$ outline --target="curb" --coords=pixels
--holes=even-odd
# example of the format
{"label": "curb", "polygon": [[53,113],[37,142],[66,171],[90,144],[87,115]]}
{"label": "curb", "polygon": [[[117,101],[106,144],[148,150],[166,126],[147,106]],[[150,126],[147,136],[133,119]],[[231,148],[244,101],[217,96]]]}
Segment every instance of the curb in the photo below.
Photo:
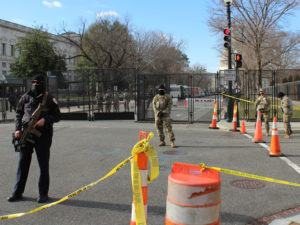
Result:
{"label": "curb", "polygon": [[[254,222],[247,224],[248,225],[271,225],[271,222],[278,220],[279,220],[282,218],[287,217],[287,218],[292,216],[293,214],[297,214],[299,211],[299,216],[296,216],[300,218],[300,206],[293,209],[289,209],[275,214],[270,216],[263,217],[254,221]],[[289,221],[286,218],[285,222],[290,222],[288,223],[282,223],[281,224],[292,225],[298,225],[300,224],[300,220],[296,219],[299,221],[292,221],[294,220]],[[277,221],[280,223],[276,223],[279,224],[281,223],[279,221]]]}

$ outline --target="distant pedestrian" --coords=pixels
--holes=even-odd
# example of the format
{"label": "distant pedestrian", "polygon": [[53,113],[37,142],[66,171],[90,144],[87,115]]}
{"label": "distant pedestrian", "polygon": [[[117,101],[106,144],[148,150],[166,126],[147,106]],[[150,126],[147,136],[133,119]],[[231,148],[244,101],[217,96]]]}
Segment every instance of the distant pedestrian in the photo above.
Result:
{"label": "distant pedestrian", "polygon": [[262,119],[264,119],[265,126],[266,132],[266,136],[269,136],[269,118],[270,106],[270,102],[265,95],[263,90],[261,87],[260,91],[260,95],[255,102],[256,112],[256,116],[258,115],[258,111],[260,111],[262,116]]}
{"label": "distant pedestrian", "polygon": [[292,133],[293,133],[291,127],[290,122],[292,117],[293,111],[293,106],[292,102],[283,92],[279,92],[278,97],[281,101],[281,109],[283,113],[283,121],[285,130],[285,134],[284,138],[288,138],[289,139]]}
{"label": "distant pedestrian", "polygon": [[12,112],[12,108],[15,112],[16,111],[17,99],[15,94],[12,90],[9,94],[8,100],[10,105],[9,110],[10,108],[10,112]]}
{"label": "distant pedestrian", "polygon": [[160,85],[159,90],[158,88],[159,93],[158,94],[154,96],[152,104],[153,104],[153,109],[155,117],[155,124],[156,128],[160,141],[159,146],[164,146],[166,145],[165,141],[165,137],[163,129],[165,126],[165,129],[168,134],[169,139],[171,143],[171,147],[175,149],[175,137],[172,128],[170,115],[171,111],[172,103],[172,99],[168,93],[167,95],[164,85]]}

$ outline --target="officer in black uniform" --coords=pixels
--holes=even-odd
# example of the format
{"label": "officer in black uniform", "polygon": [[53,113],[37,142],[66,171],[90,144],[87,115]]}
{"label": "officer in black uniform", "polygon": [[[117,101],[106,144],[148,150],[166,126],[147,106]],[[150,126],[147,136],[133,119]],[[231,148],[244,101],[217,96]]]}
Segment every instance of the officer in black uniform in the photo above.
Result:
{"label": "officer in black uniform", "polygon": [[[22,199],[27,179],[32,157],[33,149],[35,149],[40,170],[39,185],[38,183],[39,191],[39,197],[36,202],[42,203],[48,201],[49,179],[49,170],[50,148],[52,142],[53,130],[53,123],[60,121],[60,111],[55,98],[48,94],[46,100],[44,110],[43,109],[34,127],[43,134],[38,138],[36,138],[34,144],[28,143],[22,148],[19,154],[19,159],[16,182],[13,193],[8,199],[9,202],[17,201]],[[31,115],[42,101],[45,94],[46,85],[45,78],[41,75],[37,75],[33,78],[32,85],[32,89],[26,92],[21,98],[16,109],[15,130],[15,138],[18,139],[22,136],[22,129],[26,128],[26,124],[30,121]]]}

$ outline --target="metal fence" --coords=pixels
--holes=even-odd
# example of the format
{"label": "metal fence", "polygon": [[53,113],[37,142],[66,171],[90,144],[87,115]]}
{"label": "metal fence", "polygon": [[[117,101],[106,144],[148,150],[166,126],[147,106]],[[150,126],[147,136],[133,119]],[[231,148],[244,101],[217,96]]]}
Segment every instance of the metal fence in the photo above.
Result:
{"label": "metal fence", "polygon": [[[96,113],[100,113],[105,112],[109,113],[120,112],[135,112],[136,85],[136,74],[134,69],[105,69],[101,70],[95,69],[89,69],[85,70],[74,70],[65,72],[57,71],[48,76],[47,81],[47,89],[57,100],[62,113],[80,113],[87,114],[89,119]],[[15,108],[22,94],[31,88],[31,84],[32,78],[20,79],[22,82],[18,84],[14,84],[0,83],[0,112],[1,114],[0,121],[4,121],[13,120],[15,117]],[[129,102],[126,108],[125,106],[125,102]]]}
{"label": "metal fence", "polygon": [[[69,71],[64,75],[65,80],[60,82],[56,82],[56,86],[48,86],[52,88],[50,92],[54,93],[58,100],[62,112],[77,113],[87,113],[91,116],[95,113],[100,113],[104,112],[111,113],[116,112],[135,111],[135,99],[136,95],[135,82],[136,84],[135,78],[136,74],[134,69],[108,69],[96,70],[93,69],[89,70],[79,70]],[[129,101],[129,109],[126,109],[125,105],[125,101]]]}
{"label": "metal fence", "polygon": [[140,121],[154,121],[154,115],[152,103],[152,99],[157,92],[158,87],[162,84],[164,84],[167,92],[172,98],[173,108],[172,106],[171,117],[172,121],[177,122],[189,123],[198,122],[207,122],[211,121],[212,114],[213,112],[214,98],[213,94],[215,74],[209,74],[205,73],[201,74],[184,73],[180,74],[139,74],[137,77],[137,119]]}
{"label": "metal fence", "polygon": [[[47,83],[47,89],[58,101],[60,108],[63,113],[85,113],[89,118],[98,113],[106,113],[135,112],[138,121],[152,121],[154,117],[152,106],[152,99],[156,93],[157,87],[161,84],[165,84],[168,93],[172,96],[173,102],[173,107],[171,117],[173,121],[184,122],[208,122],[211,120],[214,100],[217,99],[218,103],[218,114],[220,119],[226,117],[226,112],[229,99],[220,94],[223,92],[228,93],[228,81],[221,70],[216,75],[212,74],[193,74],[189,73],[179,74],[136,74],[135,69],[87,69],[85,70],[76,70],[64,72],[59,71],[55,72],[48,76]],[[283,117],[280,107],[280,101],[277,97],[278,92],[283,92],[293,100],[294,108],[293,121],[300,120],[300,70],[286,70],[275,71],[267,70],[263,71],[251,70],[236,70],[237,77],[233,82],[233,94],[242,99],[239,103],[239,118],[247,120],[255,120],[255,108],[253,103],[258,96],[258,74],[261,73],[262,81],[262,86],[265,91],[266,95],[271,101],[271,109],[270,116],[276,116],[279,120]],[[0,82],[0,121],[14,120],[15,115],[14,110],[21,95],[31,88],[31,79],[19,79],[19,82],[11,83]]]}
{"label": "metal fence", "polygon": [[[261,74],[261,82],[266,96],[271,102],[271,106],[270,117],[277,117],[280,121],[282,118],[282,112],[280,106],[280,101],[277,97],[278,93],[281,92],[285,93],[293,102],[294,110],[292,121],[296,121],[300,120],[300,113],[299,109],[300,105],[300,70],[279,70],[275,71],[271,70],[264,70],[260,71],[256,70],[236,70],[237,74],[236,78],[233,82],[232,90],[232,96],[243,99],[237,101],[239,105],[239,115],[240,119],[251,120],[255,120],[256,110],[254,104],[255,101],[259,95],[259,86],[258,75]],[[217,78],[217,90],[219,95],[217,95],[219,112],[220,119],[225,119],[226,117],[228,103],[228,99],[221,94],[222,92],[228,94],[228,83],[223,71],[219,71]]]}

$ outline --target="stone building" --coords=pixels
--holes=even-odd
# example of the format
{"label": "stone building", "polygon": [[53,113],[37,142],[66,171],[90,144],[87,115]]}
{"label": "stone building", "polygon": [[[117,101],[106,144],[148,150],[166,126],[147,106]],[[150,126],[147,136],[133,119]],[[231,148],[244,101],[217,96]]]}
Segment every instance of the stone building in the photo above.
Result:
{"label": "stone building", "polygon": [[[10,75],[10,64],[21,54],[16,49],[16,44],[18,41],[18,37],[25,36],[27,32],[33,29],[28,27],[0,19],[0,75]],[[63,55],[67,58],[66,61],[66,65],[68,70],[73,70],[75,67],[75,59],[70,57],[77,55],[77,50],[75,46],[73,46],[63,38],[61,36],[50,34],[51,38],[51,41],[54,41],[56,50],[58,55]]]}

